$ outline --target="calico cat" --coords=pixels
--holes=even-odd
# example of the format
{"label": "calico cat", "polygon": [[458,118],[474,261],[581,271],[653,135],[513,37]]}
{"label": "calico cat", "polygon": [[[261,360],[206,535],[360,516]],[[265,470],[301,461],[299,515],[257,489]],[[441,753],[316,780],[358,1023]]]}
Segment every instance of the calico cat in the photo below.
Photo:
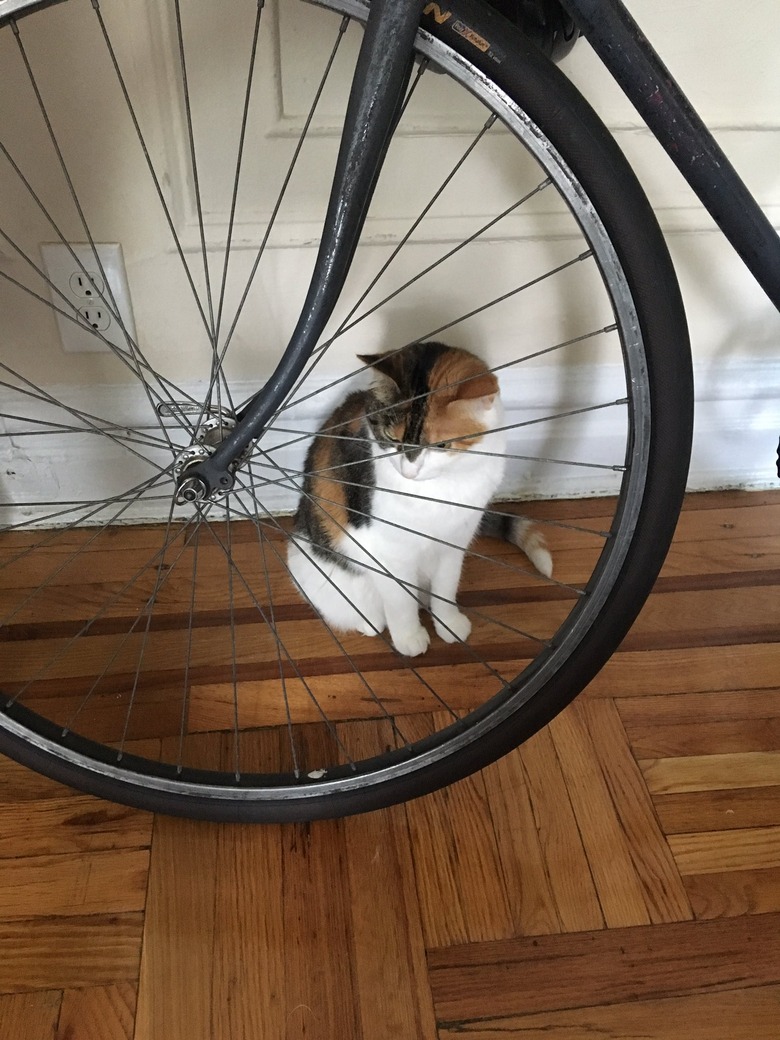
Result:
{"label": "calico cat", "polygon": [[[289,569],[300,590],[333,628],[375,635],[388,628],[393,645],[403,656],[417,656],[428,648],[430,636],[418,617],[421,601],[429,609],[437,634],[448,643],[468,639],[472,624],[455,603],[465,551],[480,525],[483,511],[499,486],[504,472],[502,410],[497,379],[479,358],[467,351],[436,342],[413,343],[397,351],[359,357],[374,370],[374,386],[351,393],[327,418],[307,453],[302,491],[288,553]],[[552,560],[541,535],[523,518],[486,517],[493,534],[501,534],[522,548],[542,574],[552,575]]]}

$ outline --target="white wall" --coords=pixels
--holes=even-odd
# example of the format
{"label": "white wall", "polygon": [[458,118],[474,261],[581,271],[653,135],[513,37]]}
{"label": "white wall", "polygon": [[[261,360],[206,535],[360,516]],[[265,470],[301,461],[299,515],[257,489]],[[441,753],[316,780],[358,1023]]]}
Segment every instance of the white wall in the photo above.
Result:
{"label": "white wall", "polygon": [[[650,195],[672,249],[687,305],[694,347],[699,405],[692,486],[772,486],[772,459],[780,422],[780,323],[777,315],[583,42],[563,66],[614,131]],[[151,360],[189,385],[209,366],[202,328],[116,91],[101,88],[108,59],[90,42],[92,7],[72,1],[52,10],[47,31],[34,16],[21,24],[47,98],[98,241],[122,241],[140,341]],[[776,224],[780,224],[780,64],[776,59],[780,6],[773,0],[632,0],[629,6]],[[258,53],[258,85],[249,121],[261,138],[246,156],[242,216],[234,237],[244,247],[232,262],[228,303],[235,304],[263,234],[275,193],[263,199],[255,188],[263,180],[279,185],[316,84],[329,17],[293,0],[275,0],[263,15],[270,27]],[[288,192],[289,207],[278,221],[231,349],[231,374],[239,381],[256,373],[258,349],[267,369],[294,321],[313,260],[319,208],[311,186],[326,189],[349,66],[360,33],[353,31],[314,121],[309,143]],[[566,217],[545,198],[429,279],[387,319],[371,316],[326,357],[320,372],[342,372],[356,352],[396,345],[441,325],[464,306],[465,294],[477,302],[512,286],[539,241],[551,262],[567,257]],[[217,196],[216,185],[227,183],[243,82],[234,54],[247,54],[254,2],[215,5],[211,0],[193,0],[194,18],[187,23],[193,91],[199,139],[215,143],[216,157],[200,169],[209,242],[220,240],[227,223],[230,193]],[[428,93],[416,100],[379,189],[368,226],[373,245],[360,258],[356,284],[365,284],[417,209],[436,176],[464,148],[465,132],[483,120],[474,103],[448,91],[448,84],[430,75]],[[183,113],[154,132],[152,119],[163,99],[179,96],[174,75],[159,62],[159,44],[171,36],[171,23],[161,0],[148,0],[131,34],[126,14],[139,0],[103,5],[155,160],[196,281],[201,285],[194,201],[187,166]],[[1,357],[43,385],[109,387],[132,378],[107,355],[63,355],[52,315],[0,278]],[[541,292],[498,314],[496,325],[479,316],[448,334],[451,341],[477,345],[495,361],[529,350],[566,336],[576,317],[599,320],[585,273],[563,286],[567,310]],[[490,199],[514,200],[522,172],[507,135],[496,134],[470,169],[464,190],[450,193],[438,204],[412,252],[414,263],[425,264],[445,251],[452,239],[481,225]],[[72,241],[85,238],[52,160],[41,123],[29,117],[31,96],[10,32],[0,33],[0,124],[42,196],[65,207],[63,231]],[[37,257],[37,244],[55,236],[28,203],[5,163],[0,162],[0,187],[9,231]],[[0,238],[0,270],[32,286],[37,279]],[[227,38],[218,44],[216,26],[228,26]],[[401,272],[388,276],[390,289],[404,280]],[[210,253],[212,274],[220,272],[217,253]],[[60,64],[46,56],[55,42]],[[76,121],[81,127],[78,140],[69,133]]]}

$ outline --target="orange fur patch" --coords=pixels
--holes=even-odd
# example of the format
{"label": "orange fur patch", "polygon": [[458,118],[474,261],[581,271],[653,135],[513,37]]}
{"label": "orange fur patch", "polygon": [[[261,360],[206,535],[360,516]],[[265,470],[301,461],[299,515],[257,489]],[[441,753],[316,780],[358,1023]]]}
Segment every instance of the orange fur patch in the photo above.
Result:
{"label": "orange fur patch", "polygon": [[498,383],[494,374],[490,372],[482,361],[469,353],[453,348],[441,357],[432,368],[429,378],[430,393],[426,426],[427,438],[431,444],[446,440],[451,448],[464,449],[477,444],[486,430],[485,424],[480,421],[480,399],[489,398],[498,393]]}
{"label": "orange fur patch", "polygon": [[[348,520],[344,486],[323,473],[313,476],[311,484],[311,494],[314,499],[313,507],[316,511],[320,522],[330,541],[334,542],[343,532]],[[317,445],[312,462],[316,468],[327,470],[330,460],[329,442],[323,440]]]}

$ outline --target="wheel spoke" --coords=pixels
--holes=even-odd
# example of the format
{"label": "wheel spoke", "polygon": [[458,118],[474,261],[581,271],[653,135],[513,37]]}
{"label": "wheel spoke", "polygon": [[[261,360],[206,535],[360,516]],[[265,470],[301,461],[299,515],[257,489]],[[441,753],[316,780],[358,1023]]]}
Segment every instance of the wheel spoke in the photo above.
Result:
{"label": "wheel spoke", "polygon": [[[231,671],[230,678],[233,695],[233,727],[234,749],[234,770],[236,781],[240,780],[241,773],[240,766],[240,747],[239,724],[238,691],[236,664],[236,643],[234,589],[234,573],[237,569],[233,555],[231,531],[231,508],[228,500],[225,506],[225,547],[227,574],[228,600],[228,611],[230,631],[231,655]],[[214,534],[213,527],[209,531]]]}
{"label": "wheel spoke", "polygon": [[104,617],[108,610],[119,601],[126,591],[130,588],[162,558],[169,547],[183,536],[190,524],[188,522],[171,538],[170,543],[166,544],[152,557],[117,591],[111,594],[103,603],[101,607],[39,670],[35,675],[26,681],[8,703],[12,704],[22,697],[27,689],[38,681],[60,661],[82,637],[86,636],[95,623]]}
{"label": "wheel spoke", "polygon": [[[494,504],[483,507],[444,498],[437,498],[437,503],[500,518],[529,520],[536,525],[593,536],[601,541],[610,537],[609,531],[544,517],[531,516],[527,514],[506,511],[496,508]],[[284,467],[286,476],[271,479],[257,476],[243,483],[248,490],[259,490],[269,487],[285,487],[300,493],[300,480],[305,476],[307,471]],[[419,502],[429,502],[430,498],[422,494],[393,488],[382,487],[377,489],[380,494],[404,498]],[[374,484],[367,484],[336,477],[325,468],[316,472],[327,472],[329,482],[349,487],[368,489],[374,489]],[[256,456],[253,460],[253,465],[278,472],[279,466],[270,462],[264,463]],[[269,454],[274,449],[267,449]]]}
{"label": "wheel spoke", "polygon": [[[383,713],[390,717],[378,696],[346,650],[336,634],[324,618],[320,617],[320,621],[337,644],[353,669],[359,681],[366,686],[371,697],[380,707]],[[457,717],[452,709],[417,669],[410,665],[406,664],[402,666],[411,673],[424,688],[428,690],[443,708],[455,718]],[[355,604],[351,603],[337,584],[314,559],[313,565],[330,586],[350,603],[363,620],[372,627],[370,621]],[[292,574],[286,562],[270,540],[268,544],[283,567],[287,576],[304,600],[308,598]],[[263,509],[271,528],[287,536],[278,521],[259,501],[257,503]],[[376,635],[394,655],[398,655],[388,637],[382,632],[377,631]],[[258,522],[254,514],[246,513],[247,518]],[[396,724],[393,720],[393,727],[397,730]]]}
{"label": "wheel spoke", "polygon": [[[104,336],[101,331],[85,324],[80,317],[77,309],[45,274],[17,245],[1,228],[0,236],[7,241],[36,272],[41,278],[64,302],[69,309],[63,309],[11,276],[6,272],[0,270],[1,278],[57,315],[77,325],[79,329],[95,337],[127,368],[137,377],[155,414],[158,412],[152,397],[156,398],[158,404],[165,403],[160,393],[148,383],[141,371],[145,370],[160,384],[160,389],[170,403],[175,403],[171,389],[180,397],[185,397],[194,403],[194,399],[156,372],[145,359],[137,356],[135,352],[123,349]],[[170,438],[164,426],[160,421],[159,425],[170,446]],[[180,414],[180,409],[175,409],[175,415]]]}
{"label": "wheel spoke", "polygon": [[[14,20],[11,24],[16,40],[18,49],[59,166],[81,225],[86,236],[96,265],[103,280],[103,284],[108,295],[108,305],[114,318],[117,322],[128,346],[127,354],[130,360],[130,367],[134,369],[151,404],[151,390],[141,374],[140,351],[137,344],[129,334],[122,318],[107,275],[73,181],[63,155],[52,123],[26,52],[18,27]],[[0,229],[0,233],[41,276],[48,285],[71,306],[65,297],[10,238]],[[116,355],[117,351],[113,343],[101,337]],[[93,5],[99,16],[98,1],[94,0]],[[9,154],[5,148],[3,153],[10,158]],[[83,323],[77,320],[78,325],[83,328]],[[76,307],[72,309],[78,314]]]}
{"label": "wheel spoke", "polygon": [[[50,420],[37,419],[10,413],[0,412],[0,418],[20,423],[35,424],[41,428],[32,430],[23,430],[15,429],[12,435],[15,440],[24,437],[60,437],[64,434],[80,434],[104,436],[110,430],[112,439],[157,449],[164,449],[168,447],[163,441],[147,434],[141,428],[134,431],[107,425],[95,428],[71,426],[67,424],[54,422]],[[186,445],[175,445],[174,447],[180,450]]]}
{"label": "wheel spoke", "polygon": [[178,45],[178,51],[186,119],[187,135],[194,192],[198,222],[208,313],[208,321],[209,337],[212,344],[212,349],[216,349],[214,312],[212,299],[211,284],[206,245],[199,175],[195,144],[189,86],[181,17],[180,0],[174,0],[175,19]]}
{"label": "wheel spoke", "polygon": [[[107,305],[113,308],[112,313],[115,319],[119,323],[131,349],[138,346],[132,342],[120,316],[111,288],[77,192],[66,163],[40,90],[17,25],[12,21],[12,30],[15,36],[19,53],[25,69],[59,166],[81,225],[88,240],[95,261],[98,266],[111,300]],[[3,147],[3,152],[18,172],[24,183],[28,183],[11,159],[7,150]],[[59,234],[59,229],[50,217],[49,222]],[[34,199],[39,202],[37,195],[30,189]],[[41,206],[47,216],[46,208]]]}
{"label": "wheel spoke", "polygon": [[[76,267],[85,277],[89,278],[89,273],[48,208],[35,190],[32,184],[3,142],[0,140],[0,151],[10,166],[41,214],[54,232],[57,239],[68,251]],[[112,317],[120,326],[125,337],[134,350],[138,351],[138,345],[130,336],[124,324],[120,313],[114,309],[116,302],[112,297],[111,301],[96,287],[98,297],[110,312]],[[99,258],[95,250],[97,260]]]}
{"label": "wheel spoke", "polygon": [[[613,472],[625,472],[627,466],[623,463],[598,463],[572,459],[557,459],[552,457],[504,452],[488,451],[470,446],[467,451],[472,455],[491,458],[549,463],[564,466],[584,467]],[[620,399],[600,403],[532,419],[522,420],[487,431],[484,434],[508,432],[574,416],[593,413],[627,405],[627,399]],[[295,478],[303,476],[306,471],[283,468],[272,458],[272,453],[295,442],[266,449],[258,445],[256,449],[257,456],[267,459],[271,467],[278,469],[282,476],[266,482],[269,486],[275,484],[290,486],[289,482]],[[330,480],[333,473],[363,464],[361,459],[318,468],[311,471],[312,475],[327,474]],[[361,441],[365,438],[356,436],[321,433],[326,437],[339,440]],[[373,456],[374,461],[394,458],[397,453],[394,449]],[[454,437],[441,442],[443,449],[461,438]],[[301,439],[307,439],[312,435],[301,432]],[[334,482],[351,483],[334,478]]]}
{"label": "wheel spoke", "polygon": [[146,615],[146,622],[140,648],[131,692],[125,718],[125,722],[119,746],[118,760],[123,756],[130,720],[137,693],[144,657],[146,652],[153,613],[160,591],[176,563],[186,547],[186,543],[181,548],[175,561],[166,568],[166,556],[172,542],[171,533],[175,500],[172,500],[163,536],[163,545],[160,551],[160,565],[156,568],[156,572],[153,591],[139,614],[139,619]]}
{"label": "wheel spoke", "polygon": [[218,365],[216,346],[218,342],[222,321],[235,223],[239,188],[242,169],[250,105],[254,80],[260,26],[265,0],[257,0],[257,5],[251,44],[249,61],[247,67],[247,76],[237,150],[224,257],[216,321],[214,341],[214,358]]}
{"label": "wheel spoke", "polygon": [[226,335],[219,354],[218,367],[221,371],[225,356],[233,338],[275,224],[313,120],[350,20],[345,17],[342,21],[334,44],[330,53],[284,177],[246,283],[231,324]]}
{"label": "wheel spoke", "polygon": [[[88,521],[117,502],[126,501],[131,505],[138,501],[142,496],[141,494],[134,496],[117,496],[107,499],[87,501],[83,500],[60,504],[64,507],[36,517],[36,524],[41,525],[55,523],[72,514],[78,509],[80,511],[77,517],[68,523],[64,529],[68,530],[80,526],[88,526]],[[0,531],[4,534],[31,529],[29,517],[17,523],[0,525]],[[32,509],[40,507],[49,507],[52,503],[24,500],[0,508],[15,508],[28,507]],[[143,495],[144,501],[160,501],[169,502],[171,496],[169,494],[158,496]],[[56,527],[60,533],[63,528]]]}
{"label": "wheel spoke", "polygon": [[[265,625],[272,631],[278,646],[312,701],[328,731],[332,738],[351,764],[352,761],[339,737],[333,722],[328,717],[310,686],[304,677],[295,658],[287,648],[277,629],[270,629],[268,615],[259,602],[240,570],[235,571]],[[210,523],[209,528],[216,543],[226,557],[231,566],[235,570],[233,562],[225,545]]]}
{"label": "wheel spoke", "polygon": [[44,389],[31,381],[9,366],[0,361],[0,369],[9,374],[30,389],[4,382],[0,384],[24,396],[53,406],[84,422],[86,427],[84,432],[91,432],[102,436],[125,449],[133,455],[149,465],[162,472],[164,468],[134,449],[127,439],[118,437],[103,420],[88,413],[69,405],[64,404]]}
{"label": "wheel spoke", "polygon": [[[417,342],[424,342],[457,325],[507,300],[592,257],[592,252],[588,250],[502,294],[417,338]],[[365,365],[332,381],[327,385],[288,402],[282,405],[274,415],[277,415],[308,400],[313,397],[342,383],[360,373],[370,369],[371,365]],[[394,351],[387,352],[388,357],[401,351],[403,346]]]}
{"label": "wheel spoke", "polygon": [[[280,687],[284,704],[287,732],[294,772],[296,777],[300,776],[300,767],[298,753],[293,730],[293,722],[281,649],[277,631],[272,583],[269,571],[266,545],[269,541],[260,524],[255,523],[261,555],[264,576],[269,609],[269,626],[274,636],[276,657],[278,666]],[[248,471],[250,482],[254,483],[252,461],[248,465]],[[240,493],[236,499],[243,505]],[[244,508],[245,513],[249,512]]]}
{"label": "wheel spoke", "polygon": [[[426,532],[350,506],[350,514],[414,535],[432,543],[464,552],[464,555],[496,566],[518,575],[536,577],[543,577],[546,583],[560,588],[577,596],[583,595],[583,589],[540,574],[534,569],[513,564],[500,557],[490,556],[468,548],[464,549],[459,545]],[[320,503],[337,506],[341,503],[322,495],[315,496],[306,495],[307,500],[313,503],[320,511],[325,512]],[[450,502],[453,507],[467,509],[477,509],[482,514],[483,510],[456,502]],[[494,515],[518,518],[517,514],[503,513],[495,513],[491,510]],[[417,586],[409,586],[422,593],[427,590]],[[421,501],[431,502],[423,496],[415,496]],[[376,489],[376,494],[382,494],[385,489]],[[302,537],[296,533],[295,538]],[[348,557],[341,554],[346,561]],[[443,504],[437,499],[437,504]],[[517,631],[522,635],[528,634]],[[455,601],[448,601],[453,605]],[[342,532],[347,533],[344,527]],[[333,481],[339,483],[343,481]]]}
{"label": "wheel spoke", "polygon": [[[386,261],[382,265],[348,313],[332,338],[317,349],[316,354],[323,353],[331,341],[352,327],[350,323],[363,303],[418,228],[477,146],[496,122],[496,117],[491,114],[445,177],[430,199],[401,238]],[[428,271],[422,271],[413,280],[417,280]],[[376,306],[381,306],[391,298],[388,297]],[[309,375],[307,373],[301,377],[301,383]],[[441,263],[447,257],[443,257],[436,263]],[[477,237],[482,232],[478,232],[471,240]],[[291,392],[291,397],[295,391],[295,387]]]}
{"label": "wheel spoke", "polygon": [[[617,158],[576,114],[578,98],[533,64],[517,91],[551,98],[538,126],[504,86],[470,63],[483,60],[468,42],[453,48],[424,30],[386,147],[388,158],[350,278],[322,335],[260,437],[229,465],[234,480],[222,496],[191,503],[178,488],[191,461],[215,452],[261,381],[271,378],[290,336],[326,209],[352,51],[367,5],[331,0],[265,13],[265,0],[242,0],[228,9],[174,0],[150,7],[94,0],[82,7],[43,0],[4,24],[12,77],[0,145],[0,188],[9,190],[0,223],[0,306],[10,310],[8,351],[0,366],[0,438],[9,476],[0,521],[0,628],[11,646],[0,704],[0,748],[29,740],[58,770],[133,799],[226,818],[306,818],[373,805],[466,769],[546,714],[621,629],[618,607],[642,584],[653,510],[674,496],[659,487],[660,458],[668,458],[671,388],[662,322],[674,333],[674,292],[645,285],[651,265],[626,243],[636,232],[654,257],[652,229]],[[366,403],[354,427],[337,421],[333,405],[376,373],[353,357],[441,338],[485,342],[506,410],[489,428],[436,442],[453,480],[373,486],[351,453],[389,409],[427,403],[423,381],[403,401]],[[84,327],[73,270],[94,281],[113,331],[91,330],[95,355],[61,355],[54,322]],[[102,242],[122,242],[133,290],[138,333],[121,315],[101,260]],[[457,483],[460,457],[503,480],[484,510]],[[426,656],[412,657],[396,622],[408,615],[435,637]],[[64,286],[36,252],[48,235],[65,258]],[[370,453],[377,472],[401,451],[376,437]],[[553,502],[553,498],[614,490],[605,503]],[[362,574],[385,606],[378,611],[352,587]],[[325,556],[316,518],[323,518],[334,545]],[[444,105],[448,115],[424,141],[427,123]],[[435,390],[457,398],[465,376]],[[556,577],[541,554],[546,532]],[[431,731],[404,716],[430,714]],[[385,546],[408,546],[406,563]],[[298,520],[279,515],[298,500]],[[610,184],[621,206],[606,203]]]}
{"label": "wheel spoke", "polygon": [[[280,408],[268,430],[289,435],[294,438],[274,446],[268,451],[279,451],[310,440],[313,434],[311,430],[298,430],[277,425],[276,421],[281,411],[326,392],[345,381],[370,370],[370,365],[364,365],[312,392]],[[613,324],[566,339],[546,348],[542,348],[512,360],[490,367],[486,370],[495,375],[506,370],[528,362],[598,338],[616,331],[616,326]],[[316,431],[317,436],[332,436],[342,439],[352,439],[345,435],[332,435],[331,431],[338,428],[325,426]],[[380,406],[364,413],[367,419],[383,413],[393,406]],[[427,392],[402,399],[398,404],[407,405],[426,397]],[[440,390],[454,388],[468,381],[470,377],[460,380],[452,381],[443,385]],[[398,353],[405,348],[402,347],[386,353],[388,357]]]}
{"label": "wheel spoke", "polygon": [[[143,493],[143,489],[135,495],[122,501],[121,507],[100,527],[96,528],[90,538],[71,553],[18,604],[14,610],[0,621],[0,627],[8,626],[16,615],[26,606],[43,590],[50,586],[56,577],[62,573],[76,561],[78,557],[86,553],[89,548],[111,524],[119,521],[123,515],[137,500]],[[28,547],[12,557],[0,562],[0,571],[16,563],[37,551],[58,540],[63,534],[83,525],[85,517],[80,516],[65,528],[58,528],[33,546]],[[108,503],[100,503],[100,510],[107,508]],[[87,514],[87,518],[94,514]]]}
{"label": "wheel spoke", "polygon": [[[342,333],[359,308],[410,239],[425,217],[442,195],[449,184],[487,132],[495,123],[496,117],[491,115],[445,178],[437,190],[399,241],[389,257],[383,264],[340,324],[336,332],[325,344],[314,351],[312,361],[285,397],[282,404],[294,397],[301,385],[307,380],[322,358],[328,345]],[[420,63],[414,80],[410,86],[397,120],[396,126],[400,123],[407,108],[428,65],[427,60]]]}
{"label": "wheel spoke", "polygon": [[211,330],[178,234],[156,170],[133,104],[109,33],[104,20],[99,0],[91,0],[102,37],[130,118],[158,199],[193,297],[196,307],[209,338]]}
{"label": "wheel spoke", "polygon": [[190,674],[193,645],[193,635],[197,589],[197,581],[201,524],[196,522],[193,542],[191,586],[187,632],[187,643],[182,684],[182,708],[180,722],[178,753],[176,762],[177,772],[180,776],[183,769],[183,761],[184,745],[190,696]]}
{"label": "wheel spoke", "polygon": [[550,185],[551,181],[547,178],[517,201],[507,207],[503,211],[429,265],[422,269],[396,289],[352,321],[344,323],[330,339],[316,349],[316,353],[325,352],[337,338],[353,329],[371,315],[387,304],[471,243],[475,241]]}
{"label": "wheel spoke", "polygon": [[[398,577],[377,557],[366,549],[348,529],[331,515],[330,519],[344,536],[361,550],[361,556],[367,556],[371,564],[362,561],[357,565],[362,569],[372,571],[383,577],[390,580],[414,600],[418,601],[418,594],[425,594],[428,590],[416,584]],[[503,682],[504,678],[494,669],[467,643],[462,640],[442,618],[430,609],[431,617],[455,639],[474,659],[478,663],[484,666]],[[515,629],[517,633],[541,645],[545,645],[546,640]],[[316,498],[302,490],[302,495],[317,508],[321,508]],[[291,540],[295,545],[298,540],[307,541],[305,537],[296,533],[291,536]],[[351,559],[345,554],[335,550],[333,551],[347,562]],[[437,599],[450,605],[458,606],[454,600]],[[360,614],[371,627],[375,627],[365,616]],[[279,468],[278,464],[271,462]],[[353,603],[353,608],[357,609]]]}
{"label": "wheel spoke", "polygon": [[66,722],[63,729],[63,736],[72,730],[77,719],[90,700],[95,695],[100,684],[109,673],[112,666],[120,655],[144,617],[147,616],[147,626],[144,633],[141,652],[137,669],[125,716],[124,728],[117,754],[117,761],[121,761],[137,690],[141,661],[146,645],[154,602],[173,569],[188,547],[199,527],[195,525],[194,530],[190,532],[173,561],[164,569],[163,565],[166,554],[172,543],[165,544],[161,551],[161,564],[157,569],[157,577],[152,595],[137,613],[129,628],[117,643],[114,651],[87,693]]}

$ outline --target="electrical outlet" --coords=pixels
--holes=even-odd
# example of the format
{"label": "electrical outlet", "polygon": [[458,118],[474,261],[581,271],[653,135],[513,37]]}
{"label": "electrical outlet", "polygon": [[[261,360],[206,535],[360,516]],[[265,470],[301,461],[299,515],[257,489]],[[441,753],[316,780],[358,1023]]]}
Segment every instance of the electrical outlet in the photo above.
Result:
{"label": "electrical outlet", "polygon": [[56,317],[63,349],[69,352],[105,352],[111,350],[109,343],[128,350],[128,336],[135,341],[136,334],[122,250],[120,244],[100,243],[93,246],[83,243],[46,243],[41,245],[44,268],[49,280],[49,295],[58,312]]}
{"label": "electrical outlet", "polygon": [[83,321],[94,329],[102,332],[106,332],[111,328],[112,320],[111,315],[106,305],[95,302],[86,306],[79,308],[78,312],[79,316]]}
{"label": "electrical outlet", "polygon": [[87,268],[84,272],[79,268],[71,274],[69,281],[70,289],[75,296],[85,299],[100,298],[104,291],[104,282],[100,275],[94,271]]}

